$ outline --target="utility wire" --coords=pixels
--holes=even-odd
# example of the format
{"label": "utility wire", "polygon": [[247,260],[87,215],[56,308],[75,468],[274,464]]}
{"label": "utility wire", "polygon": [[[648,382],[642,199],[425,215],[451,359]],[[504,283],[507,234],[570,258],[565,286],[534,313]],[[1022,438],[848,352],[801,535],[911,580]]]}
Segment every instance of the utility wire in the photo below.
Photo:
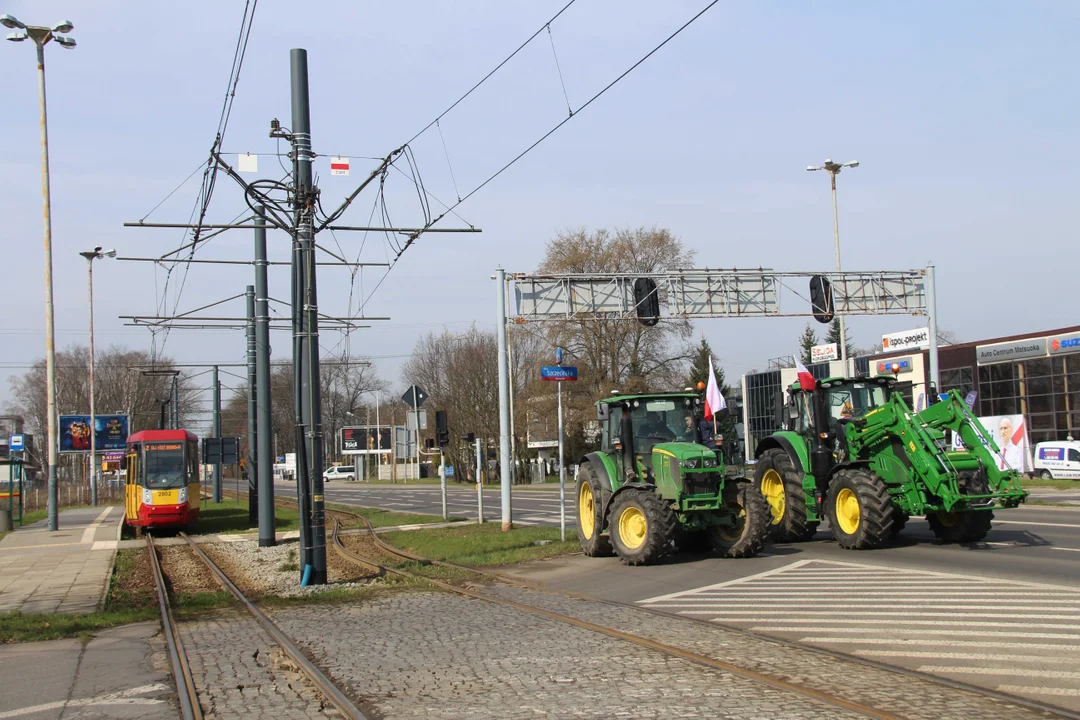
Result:
{"label": "utility wire", "polygon": [[553,36],[551,32],[550,23],[547,27],[548,34],[558,74],[567,106],[569,116],[573,116],[573,111],[571,107],[562,73],[561,68],[554,45]]}

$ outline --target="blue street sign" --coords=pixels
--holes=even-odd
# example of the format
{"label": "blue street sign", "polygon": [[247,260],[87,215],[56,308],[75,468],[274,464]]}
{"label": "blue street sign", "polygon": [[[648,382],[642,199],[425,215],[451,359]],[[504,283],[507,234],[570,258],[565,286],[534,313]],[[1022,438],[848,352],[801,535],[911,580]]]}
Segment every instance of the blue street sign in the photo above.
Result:
{"label": "blue street sign", "polygon": [[445,475],[448,479],[454,477],[454,466],[448,464],[445,468]]}
{"label": "blue street sign", "polygon": [[23,434],[12,434],[9,438],[9,451],[21,451],[25,450],[25,438]]}
{"label": "blue street sign", "polygon": [[541,366],[541,379],[545,381],[576,381],[578,377],[578,368],[571,366]]}
{"label": "blue street sign", "polygon": [[978,395],[977,391],[973,390],[966,395],[965,399],[965,403],[969,409],[973,409],[976,400]]}

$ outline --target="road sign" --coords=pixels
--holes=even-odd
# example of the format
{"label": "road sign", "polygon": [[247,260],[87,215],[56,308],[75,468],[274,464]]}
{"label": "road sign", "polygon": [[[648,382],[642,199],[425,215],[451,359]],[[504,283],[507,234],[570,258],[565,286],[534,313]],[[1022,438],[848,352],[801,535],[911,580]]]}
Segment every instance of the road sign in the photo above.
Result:
{"label": "road sign", "polygon": [[404,394],[401,399],[407,405],[415,409],[420,407],[428,397],[425,391],[417,385],[412,385]]}
{"label": "road sign", "polygon": [[571,366],[541,366],[541,379],[545,381],[576,381],[578,377],[578,368]]}
{"label": "road sign", "polygon": [[347,157],[331,157],[330,165],[332,176],[348,176],[350,168],[350,159]]}
{"label": "road sign", "polygon": [[203,464],[218,465],[218,464],[227,465],[238,464],[240,455],[239,450],[240,443],[238,438],[202,438],[202,446]]}
{"label": "road sign", "polygon": [[407,427],[410,432],[415,432],[417,429],[417,419],[419,419],[419,430],[428,430],[428,422],[426,410],[420,410],[415,412],[409,411],[406,413],[407,417]]}
{"label": "road sign", "polygon": [[9,438],[9,451],[21,451],[25,450],[25,436],[22,434],[12,434]]}
{"label": "road sign", "polygon": [[448,464],[445,468],[445,475],[448,479],[454,477],[454,466]]}

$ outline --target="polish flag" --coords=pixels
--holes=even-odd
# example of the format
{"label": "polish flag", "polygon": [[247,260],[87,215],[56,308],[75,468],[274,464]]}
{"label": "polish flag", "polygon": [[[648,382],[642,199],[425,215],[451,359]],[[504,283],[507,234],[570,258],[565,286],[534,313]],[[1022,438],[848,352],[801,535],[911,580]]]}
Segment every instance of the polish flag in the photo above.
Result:
{"label": "polish flag", "polygon": [[713,366],[711,355],[709,361],[709,378],[705,396],[705,420],[712,420],[715,414],[726,407],[726,403],[720,391]]}
{"label": "polish flag", "polygon": [[794,356],[795,363],[797,371],[798,379],[801,390],[812,391],[815,387],[815,380],[813,376],[797,356]]}

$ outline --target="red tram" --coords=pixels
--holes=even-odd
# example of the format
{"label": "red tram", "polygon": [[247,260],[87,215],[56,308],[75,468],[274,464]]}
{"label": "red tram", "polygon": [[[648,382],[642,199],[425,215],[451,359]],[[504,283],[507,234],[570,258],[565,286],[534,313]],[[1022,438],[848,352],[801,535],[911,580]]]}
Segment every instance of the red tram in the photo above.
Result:
{"label": "red tram", "polygon": [[185,430],[145,430],[130,435],[127,441],[126,464],[126,523],[139,528],[187,527],[194,524],[198,518],[201,492],[199,472],[199,442],[197,436]]}

